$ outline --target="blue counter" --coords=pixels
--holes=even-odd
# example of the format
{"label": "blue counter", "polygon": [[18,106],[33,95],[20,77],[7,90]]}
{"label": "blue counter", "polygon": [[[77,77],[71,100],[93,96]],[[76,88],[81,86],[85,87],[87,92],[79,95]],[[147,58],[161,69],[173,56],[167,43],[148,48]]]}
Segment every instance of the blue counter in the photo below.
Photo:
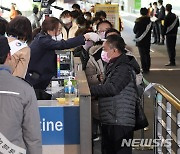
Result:
{"label": "blue counter", "polygon": [[[80,110],[79,106],[66,106],[58,105],[57,101],[50,101],[44,100],[46,101],[38,101],[40,116],[40,120],[42,135],[42,142],[43,146],[49,147],[53,146],[62,145],[61,148],[62,149],[67,145],[79,145],[80,143],[80,114],[79,110]],[[64,152],[59,153],[60,154]]]}

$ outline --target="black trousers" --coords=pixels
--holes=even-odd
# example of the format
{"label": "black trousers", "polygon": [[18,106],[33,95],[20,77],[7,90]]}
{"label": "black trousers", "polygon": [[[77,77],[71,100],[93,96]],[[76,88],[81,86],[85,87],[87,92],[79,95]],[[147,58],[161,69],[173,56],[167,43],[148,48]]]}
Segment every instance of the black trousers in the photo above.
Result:
{"label": "black trousers", "polygon": [[164,27],[161,22],[161,21],[158,22],[160,33],[160,35],[161,39],[160,37],[161,43],[163,42],[164,43],[165,38],[163,32]]}
{"label": "black trousers", "polygon": [[177,35],[167,35],[166,38],[166,43],[169,59],[169,60],[171,64],[175,64],[175,60],[176,52],[175,48],[176,44]]}
{"label": "black trousers", "polygon": [[101,146],[102,150],[102,154],[132,154],[132,147],[127,147],[125,144],[123,147],[121,146],[123,138],[124,140],[125,138],[128,142],[129,139],[133,139],[133,133],[134,135],[133,128],[133,127],[124,126],[116,125],[107,125],[103,124],[101,130],[102,128],[102,144]]}
{"label": "black trousers", "polygon": [[141,64],[141,66],[144,72],[148,72],[150,68],[151,64],[150,51],[150,49],[145,47],[138,47],[140,56]]}
{"label": "black trousers", "polygon": [[157,22],[153,22],[153,30],[154,38],[154,42],[159,43],[160,41],[160,33],[159,26]]}

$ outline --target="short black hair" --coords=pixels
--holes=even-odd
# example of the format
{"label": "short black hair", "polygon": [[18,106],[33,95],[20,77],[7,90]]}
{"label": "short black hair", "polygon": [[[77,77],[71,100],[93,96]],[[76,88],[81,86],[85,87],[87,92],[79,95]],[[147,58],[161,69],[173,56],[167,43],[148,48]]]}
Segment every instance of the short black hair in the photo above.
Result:
{"label": "short black hair", "polygon": [[100,21],[97,25],[96,29],[98,30],[99,25],[103,24],[104,23],[109,24],[110,28],[114,27],[113,26],[110,21],[106,20],[102,20],[104,21]]}
{"label": "short black hair", "polygon": [[77,17],[76,22],[77,24],[82,25],[86,25],[86,21],[88,21],[84,18],[83,14],[82,16]]}
{"label": "short black hair", "polygon": [[106,18],[107,17],[106,12],[105,12],[101,10],[95,13],[95,17],[102,17]]}
{"label": "short black hair", "polygon": [[77,9],[80,10],[80,5],[78,4],[73,4],[72,7],[73,9]]}
{"label": "short black hair", "polygon": [[69,10],[65,10],[61,13],[60,18],[61,18],[65,16],[70,15],[71,17],[71,12]]}
{"label": "short black hair", "polygon": [[36,5],[33,7],[33,13],[37,14],[39,9],[38,8]]}
{"label": "short black hair", "polygon": [[153,2],[153,5],[157,5],[157,2]]}
{"label": "short black hair", "polygon": [[171,4],[167,4],[166,6],[166,10],[169,12],[171,12],[172,8],[172,5]]}
{"label": "short black hair", "polygon": [[7,38],[3,36],[0,36],[0,64],[4,64],[6,60],[8,53],[10,53],[10,49]]}
{"label": "short black hair", "polygon": [[163,4],[163,0],[158,0],[158,4],[159,3],[162,5]]}
{"label": "short black hair", "polygon": [[102,19],[98,17],[94,17],[92,20],[92,24],[97,22],[97,21],[101,22],[102,20]]}
{"label": "short black hair", "polygon": [[[108,29],[105,33],[105,38],[106,38],[108,33],[112,33],[113,32],[117,33],[117,35],[121,35],[121,34],[117,29],[112,28]],[[113,33],[113,35],[114,35],[114,34]]]}
{"label": "short black hair", "polygon": [[84,15],[91,17],[92,17],[91,13],[89,12],[85,12]]}
{"label": "short black hair", "polygon": [[77,19],[81,14],[79,11],[75,10],[74,10],[70,12],[70,16],[75,19]]}
{"label": "short black hair", "polygon": [[147,15],[148,13],[148,9],[145,7],[140,9],[140,14],[143,15]]}
{"label": "short black hair", "polygon": [[110,35],[106,38],[106,42],[109,43],[110,47],[110,48],[114,48],[119,49],[117,50],[121,53],[123,53],[126,45],[124,40],[121,36],[117,35]]}
{"label": "short black hair", "polygon": [[0,18],[0,35],[5,35],[7,24],[8,26],[8,22],[5,20]]}

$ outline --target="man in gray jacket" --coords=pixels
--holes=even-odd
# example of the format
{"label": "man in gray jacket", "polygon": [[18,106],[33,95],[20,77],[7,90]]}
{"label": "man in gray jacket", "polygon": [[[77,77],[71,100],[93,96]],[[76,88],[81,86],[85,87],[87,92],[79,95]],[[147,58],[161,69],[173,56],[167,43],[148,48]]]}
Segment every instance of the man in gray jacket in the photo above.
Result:
{"label": "man in gray jacket", "polygon": [[12,76],[10,68],[5,63],[11,58],[10,53],[10,48],[7,41],[6,37],[0,37],[0,146],[0,153],[19,153],[23,154],[26,150],[26,154],[42,154],[42,146],[41,137],[40,122],[39,113],[37,105],[37,100],[33,88],[26,82],[19,78]]}

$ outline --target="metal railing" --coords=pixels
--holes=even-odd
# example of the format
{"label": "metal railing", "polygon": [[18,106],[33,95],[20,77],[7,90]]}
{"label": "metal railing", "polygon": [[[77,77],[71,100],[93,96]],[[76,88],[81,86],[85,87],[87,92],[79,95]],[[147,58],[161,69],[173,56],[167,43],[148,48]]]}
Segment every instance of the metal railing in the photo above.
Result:
{"label": "metal railing", "polygon": [[163,85],[157,84],[156,83],[153,87],[155,91],[154,96],[154,141],[158,141],[157,142],[154,146],[154,154],[168,154],[166,153],[173,154],[180,154],[180,100],[178,99],[166,89]]}

